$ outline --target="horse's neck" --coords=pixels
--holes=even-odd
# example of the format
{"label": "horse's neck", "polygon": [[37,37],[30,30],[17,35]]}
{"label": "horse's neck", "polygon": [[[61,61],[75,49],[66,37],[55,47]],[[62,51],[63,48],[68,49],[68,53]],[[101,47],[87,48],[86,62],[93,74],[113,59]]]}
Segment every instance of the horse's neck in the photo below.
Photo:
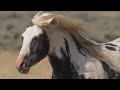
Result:
{"label": "horse's neck", "polygon": [[53,68],[54,73],[55,73],[58,78],[75,78],[77,77],[78,79],[78,74],[74,67],[74,66],[71,61],[71,52],[70,54],[71,50],[70,52],[71,48],[70,50],[71,47],[70,47],[73,43],[68,42],[71,41],[67,39],[70,38],[63,33],[64,32],[54,31],[56,32],[48,33],[48,35],[50,42],[50,47],[48,56],[51,64]]}
{"label": "horse's neck", "polygon": [[[49,54],[48,56],[54,71],[58,74],[58,73],[60,74],[64,73],[65,77],[64,75],[63,77],[71,78],[71,76],[74,78],[88,78],[93,76],[93,74],[90,75],[90,73],[89,74],[86,72],[89,72],[93,73],[93,71],[97,71],[98,70],[92,69],[94,68],[98,68],[94,65],[96,64],[100,67],[101,67],[101,63],[100,65],[99,61],[87,54],[83,51],[82,52],[81,47],[78,46],[76,41],[74,40],[70,34],[66,32],[66,34],[65,34],[62,32],[57,31],[55,32],[54,32],[48,35],[50,40],[50,47]],[[95,73],[97,74],[98,72],[97,73],[95,72],[94,75]],[[103,71],[102,72],[103,74]]]}

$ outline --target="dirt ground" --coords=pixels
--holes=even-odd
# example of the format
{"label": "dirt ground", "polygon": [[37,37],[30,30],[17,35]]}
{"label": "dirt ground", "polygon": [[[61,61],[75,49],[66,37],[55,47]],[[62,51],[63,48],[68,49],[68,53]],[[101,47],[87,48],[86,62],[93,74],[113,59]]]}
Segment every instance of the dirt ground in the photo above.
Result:
{"label": "dirt ground", "polygon": [[38,65],[33,66],[28,74],[20,74],[17,70],[15,66],[16,59],[18,54],[18,52],[12,51],[6,51],[0,50],[0,79],[50,79],[51,77],[51,73],[52,69],[47,58],[46,58],[37,64]]}

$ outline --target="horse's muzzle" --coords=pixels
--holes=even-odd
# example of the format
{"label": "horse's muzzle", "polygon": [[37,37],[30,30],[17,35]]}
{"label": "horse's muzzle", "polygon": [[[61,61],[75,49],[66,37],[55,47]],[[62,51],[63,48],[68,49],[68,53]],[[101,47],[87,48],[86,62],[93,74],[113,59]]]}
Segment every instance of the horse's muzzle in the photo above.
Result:
{"label": "horse's muzzle", "polygon": [[17,68],[18,71],[23,74],[27,74],[30,70],[30,68]]}
{"label": "horse's muzzle", "polygon": [[24,58],[21,56],[19,56],[16,62],[16,67],[19,72],[23,74],[25,74],[29,72],[30,68],[29,67],[25,67]]}

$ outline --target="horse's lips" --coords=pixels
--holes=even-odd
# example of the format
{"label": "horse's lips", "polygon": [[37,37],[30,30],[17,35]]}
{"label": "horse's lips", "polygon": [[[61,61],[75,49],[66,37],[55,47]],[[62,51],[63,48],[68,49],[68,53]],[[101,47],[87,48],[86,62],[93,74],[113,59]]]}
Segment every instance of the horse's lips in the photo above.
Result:
{"label": "horse's lips", "polygon": [[23,70],[18,71],[23,74],[25,74],[29,73],[30,69],[31,68],[27,68],[29,69]]}
{"label": "horse's lips", "polygon": [[24,60],[22,56],[19,56],[16,62],[16,67],[20,73],[25,74],[27,74],[30,70],[30,68],[20,69],[21,65],[23,64],[23,60]]}
{"label": "horse's lips", "polygon": [[[24,62],[24,58],[21,56],[19,56],[16,62],[16,67],[20,73],[25,74],[29,73],[30,69],[30,66],[29,68],[25,68],[25,67],[21,69],[20,67],[21,67]],[[38,63],[36,62],[31,65],[33,66],[37,64]]]}
{"label": "horse's lips", "polygon": [[30,69],[30,66],[29,68],[27,67],[19,67],[21,68],[17,68],[20,73],[25,74],[29,73]]}
{"label": "horse's lips", "polygon": [[[22,70],[18,70],[20,73],[25,74],[29,73],[30,69],[31,68],[29,68]],[[33,63],[32,67],[33,66],[37,64],[38,63]]]}

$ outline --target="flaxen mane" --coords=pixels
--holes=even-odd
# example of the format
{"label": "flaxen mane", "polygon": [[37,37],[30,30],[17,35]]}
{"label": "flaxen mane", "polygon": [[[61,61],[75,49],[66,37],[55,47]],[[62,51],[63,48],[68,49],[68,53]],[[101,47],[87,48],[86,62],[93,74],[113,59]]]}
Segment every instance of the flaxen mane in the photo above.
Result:
{"label": "flaxen mane", "polygon": [[103,55],[100,51],[100,48],[96,47],[98,46],[96,42],[93,41],[86,37],[83,33],[84,31],[81,26],[81,22],[79,20],[75,20],[71,18],[60,15],[49,13],[42,13],[44,14],[39,13],[37,14],[36,14],[34,18],[32,20],[33,24],[40,26],[42,29],[42,27],[46,28],[44,27],[58,26],[63,28],[65,29],[61,29],[61,31],[63,30],[67,30],[68,32],[74,36],[74,37],[78,42],[78,43],[81,47],[81,49],[90,55],[100,60],[105,61],[103,60],[108,61],[108,58]]}

